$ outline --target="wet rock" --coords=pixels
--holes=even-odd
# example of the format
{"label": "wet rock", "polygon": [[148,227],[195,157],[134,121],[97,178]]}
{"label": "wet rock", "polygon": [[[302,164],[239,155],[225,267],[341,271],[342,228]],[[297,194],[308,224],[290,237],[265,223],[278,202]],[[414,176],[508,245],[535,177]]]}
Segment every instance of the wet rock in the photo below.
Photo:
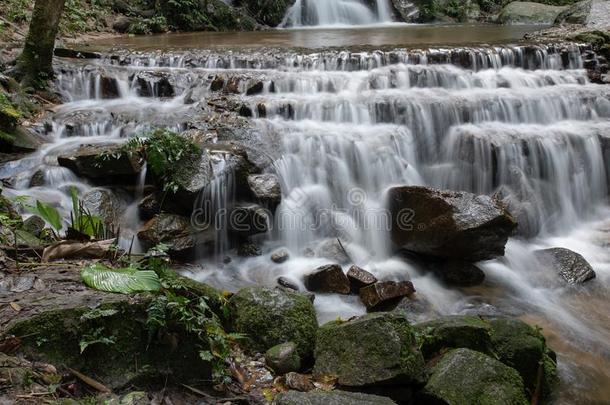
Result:
{"label": "wet rock", "polygon": [[265,354],[265,359],[266,365],[272,369],[276,375],[283,375],[292,372],[298,372],[301,367],[301,361],[298,353],[296,344],[292,342],[282,343],[269,349]]}
{"label": "wet rock", "polygon": [[417,7],[412,1],[406,0],[392,0],[392,4],[394,8],[400,17],[402,21],[407,22],[417,22],[419,17],[419,11]]}
{"label": "wet rock", "polygon": [[40,238],[46,225],[45,221],[37,215],[32,215],[23,222],[23,229],[27,232],[33,235],[38,238]]}
{"label": "wet rock", "polygon": [[178,166],[177,175],[172,178],[173,182],[177,186],[177,190],[172,194],[172,198],[165,198],[163,206],[165,210],[184,215],[190,215],[201,193],[213,180],[215,176],[211,156],[204,149],[198,153],[194,153],[187,157],[182,158],[177,164]]}
{"label": "wet rock", "polygon": [[106,76],[101,76],[99,84],[100,88],[100,94],[103,99],[111,99],[118,98],[120,94],[118,84],[115,78]]}
{"label": "wet rock", "polygon": [[312,303],[306,295],[279,289],[272,289],[260,287],[250,287],[241,290],[229,300],[233,330],[246,335],[249,339],[250,346],[255,350],[264,351],[279,344],[291,341],[296,344],[299,355],[302,360],[310,358],[313,352],[317,327],[317,321],[315,311]]}
{"label": "wet rock", "polygon": [[311,274],[305,276],[304,284],[309,291],[319,292],[346,294],[350,294],[350,283],[347,277],[343,272],[341,266],[337,265],[326,265],[318,268]]}
{"label": "wet rock", "polygon": [[259,205],[253,204],[246,205],[238,205],[232,209],[229,215],[229,230],[234,234],[242,236],[250,236],[267,232],[269,228],[271,217],[268,211]]}
{"label": "wet rock", "polygon": [[413,263],[419,268],[432,273],[448,286],[455,287],[469,287],[479,285],[485,281],[485,273],[478,267],[474,264],[470,262],[457,259],[450,259],[446,260],[437,258],[413,254],[406,252],[405,256],[407,260]]}
{"label": "wet rock", "polygon": [[159,213],[161,208],[160,203],[156,195],[151,194],[144,197],[138,204],[138,208],[139,216],[141,220],[147,220],[152,219],[155,215]]}
{"label": "wet rock", "polygon": [[478,196],[464,192],[445,191],[422,187],[396,187],[389,190],[389,206],[392,217],[391,237],[394,243],[405,250],[431,256],[472,261],[484,260],[503,255],[508,238],[518,225],[499,201],[487,196]]}
{"label": "wet rock", "polygon": [[236,198],[242,198],[247,201],[251,197],[247,178],[251,175],[259,172],[259,168],[250,161],[246,146],[240,143],[234,141],[225,143],[221,142],[204,145],[210,156],[213,161],[223,160],[225,169],[223,173],[215,173],[215,176],[228,175],[232,176],[235,186],[236,194]]}
{"label": "wet rock", "polygon": [[284,277],[279,277],[277,280],[278,285],[285,288],[295,291],[299,291],[299,289],[298,285],[297,285],[286,278]]}
{"label": "wet rock", "polygon": [[321,242],[314,246],[310,247],[313,250],[315,257],[325,258],[333,261],[337,263],[343,264],[347,263],[351,261],[349,257],[341,243],[337,239],[331,238],[333,239],[327,239]]}
{"label": "wet rock", "polygon": [[342,386],[361,387],[401,385],[423,383],[425,378],[424,360],[417,346],[412,327],[403,315],[389,313],[367,314],[347,322],[337,321],[330,322],[320,327],[317,336],[315,353],[314,378],[321,378],[325,376],[333,376],[337,378],[337,383]]}
{"label": "wet rock", "polygon": [[239,94],[243,91],[241,90],[242,86],[242,78],[238,77],[231,77],[228,81],[225,88],[226,92],[234,94]]}
{"label": "wet rock", "polygon": [[397,282],[391,281],[387,281],[385,282],[378,282],[372,285],[360,289],[359,293],[361,301],[366,307],[370,311],[390,309],[398,303],[401,298],[409,296],[415,292],[412,282],[408,281]]}
{"label": "wet rock", "polygon": [[85,208],[93,215],[98,216],[106,225],[118,225],[121,217],[124,213],[125,205],[112,190],[96,188],[84,193],[81,199]]}
{"label": "wet rock", "polygon": [[290,372],[285,375],[285,386],[291,390],[294,390],[302,392],[308,392],[313,390],[317,387],[312,383],[310,376],[305,375],[294,372]]}
{"label": "wet rock", "polygon": [[417,337],[424,357],[428,359],[445,349],[450,348],[466,348],[487,353],[491,353],[491,338],[490,334],[491,328],[489,323],[477,317],[469,316],[446,316],[434,320],[414,325]]}
{"label": "wet rock", "polygon": [[213,245],[216,239],[215,231],[211,228],[200,230],[194,229],[191,225],[189,218],[171,214],[158,214],[143,225],[142,229],[137,234],[138,238],[145,249],[149,249],[161,243],[168,245],[170,256],[178,258],[190,258],[196,256],[198,250]]}
{"label": "wet rock", "polygon": [[365,270],[355,265],[350,267],[347,273],[347,277],[350,283],[352,293],[359,293],[360,289],[366,287],[375,283],[379,280],[372,274]]}
{"label": "wet rock", "polygon": [[535,251],[535,255],[541,263],[549,266],[556,272],[569,284],[581,284],[595,278],[596,274],[591,266],[582,255],[565,248],[552,248]]}
{"label": "wet rock", "polygon": [[393,312],[397,312],[403,315],[412,323],[424,322],[436,318],[440,315],[435,309],[431,302],[418,294],[413,294],[411,295],[400,300],[400,301],[393,310]]}
{"label": "wet rock", "polygon": [[124,16],[120,16],[115,19],[115,20],[112,25],[112,28],[116,31],[120,33],[128,33],[132,23],[136,20],[133,18],[128,17]]}
{"label": "wet rock", "polygon": [[513,405],[524,405],[529,404],[525,396],[523,382],[517,371],[486,355],[469,349],[462,348],[450,351],[443,355],[437,364],[432,367],[430,379],[418,399],[421,404],[472,404],[495,403],[500,402]]}
{"label": "wet rock", "polygon": [[557,18],[563,11],[567,10],[567,7],[559,6],[554,6],[531,2],[521,1],[517,2],[512,2],[505,6],[498,17],[498,22],[505,24],[543,24],[550,25],[554,23]]}
{"label": "wet rock", "polygon": [[58,161],[59,165],[67,168],[73,171],[76,175],[90,180],[97,184],[104,184],[109,185],[118,183],[131,185],[135,184],[137,177],[141,171],[143,163],[137,154],[131,154],[121,153],[120,149],[120,145],[83,145],[71,154],[59,156]]}
{"label": "wet rock", "polygon": [[54,56],[67,58],[78,59],[98,59],[102,57],[101,53],[93,52],[89,52],[87,51],[56,47],[54,50]]}
{"label": "wet rock", "polygon": [[237,250],[238,256],[243,257],[252,257],[261,256],[262,252],[259,246],[255,243],[248,241],[239,244]]}
{"label": "wet rock", "polygon": [[32,176],[30,180],[29,187],[37,187],[44,186],[45,182],[46,181],[44,172],[41,170],[37,170]]}
{"label": "wet rock", "polygon": [[286,262],[289,258],[290,256],[288,250],[284,249],[280,249],[280,250],[274,252],[271,256],[271,260],[275,263],[280,264]]}
{"label": "wet rock", "polygon": [[225,83],[226,79],[222,76],[218,75],[214,77],[214,78],[210,84],[210,90],[215,92],[220,91],[224,88]]}
{"label": "wet rock", "polygon": [[273,206],[279,204],[281,201],[281,189],[279,180],[275,174],[259,174],[257,175],[251,175],[247,177],[248,184],[255,198],[262,202]]}
{"label": "wet rock", "polygon": [[336,391],[318,391],[304,392],[290,391],[279,394],[274,400],[273,405],[395,405],[396,403],[389,398],[380,396],[349,392],[334,390]]}
{"label": "wet rock", "polygon": [[247,89],[246,94],[247,96],[251,96],[260,94],[263,92],[264,88],[264,84],[262,81],[258,81],[252,85]]}
{"label": "wet rock", "polygon": [[139,97],[152,97],[169,98],[175,96],[175,91],[173,86],[170,82],[171,75],[168,73],[157,71],[144,71],[137,74],[135,78],[136,82],[136,87]]}
{"label": "wet rock", "polygon": [[539,369],[542,367],[542,373],[541,398],[548,398],[552,395],[558,384],[556,354],[546,346],[545,340],[540,332],[518,319],[508,318],[498,318],[490,321],[491,329],[491,341],[494,353],[500,361],[518,371],[524,382],[528,396],[532,397],[538,384]]}

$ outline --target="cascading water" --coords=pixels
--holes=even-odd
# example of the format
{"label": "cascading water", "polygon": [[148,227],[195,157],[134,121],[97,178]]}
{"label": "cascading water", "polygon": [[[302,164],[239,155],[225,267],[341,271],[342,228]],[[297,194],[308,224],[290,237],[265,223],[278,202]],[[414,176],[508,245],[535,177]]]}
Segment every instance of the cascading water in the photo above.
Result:
{"label": "cascading water", "polygon": [[344,25],[367,25],[391,22],[392,20],[391,7],[388,0],[376,0],[374,9],[368,3],[362,0],[296,0],[295,4],[289,9],[281,25],[283,27],[323,26]]}
{"label": "cascading water", "polygon": [[[12,177],[16,194],[28,194],[70,209],[66,185],[76,184],[85,191],[92,186],[57,164],[57,157],[83,144],[120,142],[156,125],[181,130],[196,115],[204,114],[215,91],[224,90],[242,113],[252,117],[252,137],[271,151],[274,162],[264,170],[278,174],[282,187],[282,201],[275,214],[273,231],[258,238],[264,255],[251,258],[235,257],[224,225],[217,234],[216,257],[232,256],[230,264],[209,260],[191,276],[232,290],[252,283],[274,285],[280,275],[302,286],[302,276],[345,255],[383,279],[411,280],[436,313],[510,313],[541,324],[559,353],[563,376],[569,383],[562,394],[566,402],[599,399],[582,391],[582,384],[607,385],[610,360],[610,327],[604,309],[609,299],[608,206],[607,149],[610,126],[610,88],[589,83],[578,46],[489,47],[439,50],[401,50],[351,53],[336,51],[305,54],[290,52],[170,52],[119,54],[86,63],[61,61],[58,85],[67,103],[56,109],[50,131],[52,142],[30,157],[0,167],[0,178]],[[521,236],[508,243],[506,257],[480,264],[488,276],[484,285],[466,290],[449,289],[392,253],[388,237],[384,195],[388,187],[400,184],[423,185],[497,195],[508,203],[521,221]],[[597,282],[580,289],[569,289],[559,284],[553,274],[538,264],[532,250],[552,246],[564,246],[585,255],[597,272]],[[217,176],[202,193],[199,203],[214,212],[231,209],[239,191],[225,155],[214,153],[212,165]],[[318,294],[315,303],[320,321],[362,314],[365,310],[356,297]],[[282,264],[271,263],[270,254],[280,247],[290,250],[290,260]],[[214,132],[215,121],[206,117],[204,129]],[[32,175],[41,170],[43,181],[31,184]],[[248,94],[252,86],[260,82],[259,91]]]}

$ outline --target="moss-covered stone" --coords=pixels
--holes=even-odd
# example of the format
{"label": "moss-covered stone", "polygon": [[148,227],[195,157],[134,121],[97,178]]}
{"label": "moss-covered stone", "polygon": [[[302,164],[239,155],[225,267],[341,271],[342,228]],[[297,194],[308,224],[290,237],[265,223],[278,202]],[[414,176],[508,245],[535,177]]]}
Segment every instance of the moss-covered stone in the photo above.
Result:
{"label": "moss-covered stone", "polygon": [[298,372],[301,367],[301,361],[297,351],[297,346],[292,341],[271,347],[265,354],[265,361],[268,367],[269,367],[278,375],[285,374],[291,372]]}
{"label": "moss-covered stone", "polygon": [[392,313],[377,313],[363,316],[347,322],[330,322],[319,328],[316,342],[314,376],[319,377],[329,376],[337,378],[339,384],[345,386],[396,385],[417,385],[424,382],[424,359],[417,346],[413,329],[404,315]]}
{"label": "moss-covered stone", "polygon": [[275,399],[272,405],[394,405],[395,402],[386,397],[341,391],[319,391],[303,392],[289,391],[278,395]]}
{"label": "moss-covered stone", "polygon": [[[538,385],[542,383],[541,387],[542,398],[550,398],[557,384],[557,375],[555,355],[546,345],[545,340],[538,330],[517,319],[502,318],[490,321],[491,327],[491,337],[494,352],[503,363],[517,370],[523,379],[526,390],[531,398]],[[538,381],[540,375],[542,378]]]}
{"label": "moss-covered stone", "polygon": [[435,354],[447,348],[467,348],[486,353],[491,352],[491,338],[490,333],[491,329],[489,323],[477,317],[469,316],[448,316],[426,322],[417,324],[414,326],[419,345],[426,359],[430,358]]}
{"label": "moss-covered stone", "polygon": [[283,290],[260,287],[249,287],[241,290],[230,299],[231,320],[234,330],[246,335],[252,349],[260,351],[265,351],[276,345],[290,341],[296,343],[298,352],[302,359],[309,359],[313,352],[316,333],[318,327],[314,307],[307,295]]}
{"label": "moss-covered stone", "polygon": [[462,348],[449,351],[443,355],[436,365],[432,367],[430,379],[421,393],[418,403],[429,404],[468,405],[525,405],[529,403],[525,396],[523,382],[517,371],[486,355],[469,349]]}

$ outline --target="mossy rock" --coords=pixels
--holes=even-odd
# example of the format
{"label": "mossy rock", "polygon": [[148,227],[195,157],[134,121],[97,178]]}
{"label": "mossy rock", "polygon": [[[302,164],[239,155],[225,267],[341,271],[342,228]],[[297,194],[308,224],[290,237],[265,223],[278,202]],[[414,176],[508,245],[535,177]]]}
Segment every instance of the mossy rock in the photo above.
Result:
{"label": "mossy rock", "polygon": [[282,375],[291,372],[298,372],[301,367],[301,361],[297,351],[296,343],[288,342],[270,348],[265,354],[265,361],[268,367],[272,369],[276,375]]}
{"label": "mossy rock", "polygon": [[417,324],[414,326],[419,345],[425,358],[428,359],[447,348],[467,348],[486,353],[491,352],[491,328],[488,322],[474,316],[448,316],[426,322]]}
{"label": "mossy rock", "polygon": [[602,31],[596,30],[598,31],[592,31],[580,33],[576,35],[571,36],[570,40],[574,41],[579,42],[590,44],[595,47],[601,47],[605,45],[610,43],[610,33]]}
{"label": "mossy rock", "polygon": [[510,3],[503,8],[498,18],[498,22],[506,24],[545,24],[549,25],[553,24],[560,14],[568,8],[564,6],[559,6],[542,4],[534,2],[520,1],[516,1]]}
{"label": "mossy rock", "polygon": [[316,342],[314,376],[318,378],[327,377],[337,378],[338,384],[345,386],[400,385],[417,385],[425,383],[424,360],[417,346],[412,326],[404,315],[393,313],[374,313],[346,322],[332,321],[319,328]]}
{"label": "mossy rock", "polygon": [[540,371],[542,378],[540,382],[542,398],[550,398],[558,384],[556,358],[555,353],[546,346],[545,340],[539,331],[518,319],[502,318],[490,320],[491,328],[491,337],[494,352],[500,361],[518,371],[524,381],[525,389],[531,398],[538,384],[538,378]]}
{"label": "mossy rock", "polygon": [[246,335],[251,348],[255,350],[263,352],[279,344],[291,341],[297,345],[297,350],[302,359],[310,359],[313,352],[316,333],[318,326],[314,307],[308,296],[299,293],[261,287],[249,287],[241,290],[229,300],[232,327],[235,331]]}
{"label": "mossy rock", "polygon": [[396,403],[388,398],[380,396],[341,391],[319,391],[303,392],[291,391],[279,394],[273,402],[273,405],[393,405]]}
{"label": "mossy rock", "polygon": [[449,351],[432,367],[430,379],[421,393],[417,403],[428,404],[469,405],[524,405],[529,404],[525,396],[523,381],[517,371],[494,359],[482,353],[464,348]]}

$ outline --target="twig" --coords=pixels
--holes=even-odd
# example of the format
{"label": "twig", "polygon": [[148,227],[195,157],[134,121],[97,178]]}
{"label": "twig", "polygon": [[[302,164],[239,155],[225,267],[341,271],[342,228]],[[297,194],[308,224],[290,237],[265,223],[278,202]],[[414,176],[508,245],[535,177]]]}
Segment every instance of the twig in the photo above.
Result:
{"label": "twig", "polygon": [[0,20],[9,25],[15,29],[16,33],[25,38],[26,36],[17,25],[0,16]]}
{"label": "twig", "polygon": [[100,392],[105,393],[111,393],[111,390],[102,384],[91,378],[75,370],[68,367],[66,367],[67,370],[86,384],[90,386]]}
{"label": "twig", "polygon": [[337,241],[338,241],[340,247],[345,254],[349,260],[349,261],[353,262],[353,261],[349,254],[343,245],[340,239],[340,238],[337,237]]}

